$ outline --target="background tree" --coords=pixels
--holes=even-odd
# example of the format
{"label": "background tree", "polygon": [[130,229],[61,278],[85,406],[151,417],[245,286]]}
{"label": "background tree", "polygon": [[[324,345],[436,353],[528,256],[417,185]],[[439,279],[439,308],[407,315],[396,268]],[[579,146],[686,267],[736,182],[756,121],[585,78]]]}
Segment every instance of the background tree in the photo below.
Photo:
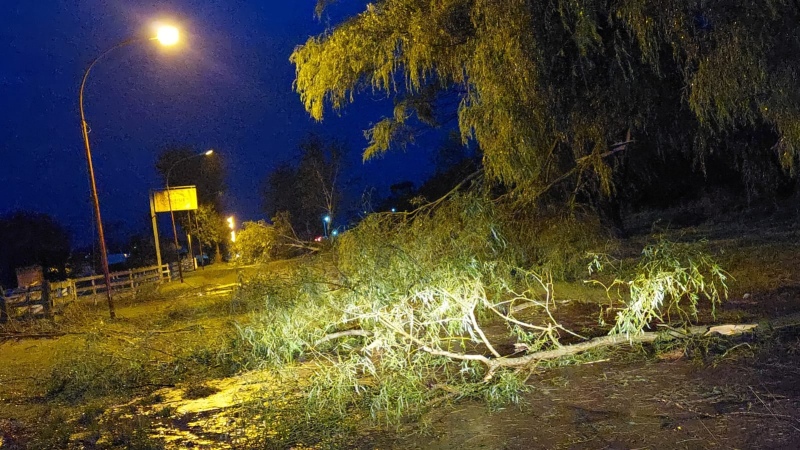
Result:
{"label": "background tree", "polygon": [[138,232],[130,236],[127,241],[126,248],[129,255],[126,262],[129,268],[133,268],[148,267],[156,264],[156,260],[155,255],[156,253],[154,244],[152,231],[147,230]]}
{"label": "background tree", "polygon": [[310,135],[299,145],[300,155],[296,166],[284,165],[279,167],[266,178],[262,192],[264,209],[268,216],[273,217],[280,212],[288,212],[292,226],[300,238],[307,239],[322,234],[322,218],[327,215],[335,219],[341,200],[340,175],[344,150],[342,144],[336,141],[324,141],[320,136]]}
{"label": "background tree", "polygon": [[333,219],[336,215],[341,198],[341,192],[339,188],[339,178],[344,150],[343,145],[334,139],[326,142],[318,135],[311,135],[300,143],[301,156],[298,168],[298,180],[305,188],[298,192],[303,196],[303,202],[307,209],[321,215],[328,215]]}
{"label": "background tree", "polygon": [[237,239],[232,248],[238,262],[248,264],[268,262],[272,259],[273,249],[277,242],[277,236],[276,231],[273,226],[263,221],[256,222],[244,222],[241,229],[237,235]]}
{"label": "background tree", "polygon": [[[16,286],[16,276],[15,269],[33,265],[40,265],[45,269],[45,273],[48,278],[66,278],[66,263],[70,255],[71,245],[70,237],[64,228],[51,217],[45,214],[23,211],[18,211],[0,217],[0,282],[5,286]],[[54,274],[48,272],[49,267],[57,270]]]}
{"label": "background tree", "polygon": [[433,201],[443,196],[457,186],[469,176],[479,170],[481,166],[477,152],[465,145],[456,132],[451,132],[438,146],[433,158],[435,173],[417,188],[412,181],[405,181],[391,185],[389,197],[382,201],[379,207],[379,211],[389,211],[393,208],[397,211],[408,211],[414,209],[420,201]]}
{"label": "background tree", "polygon": [[225,243],[230,235],[230,231],[224,219],[212,205],[200,205],[195,213],[197,218],[196,225],[193,229],[201,242],[204,246],[215,248],[215,262],[221,262],[222,256],[220,244]]}
{"label": "background tree", "polygon": [[[793,168],[800,148],[800,96],[794,88],[800,68],[800,43],[796,31],[800,10],[795,1],[777,0],[755,3],[743,0],[698,2],[634,0],[601,3],[595,0],[557,0],[550,2],[475,0],[382,0],[368,5],[366,10],[299,46],[290,57],[296,68],[296,88],[309,114],[321,120],[327,105],[337,111],[353,100],[355,93],[367,90],[386,93],[396,99],[394,113],[373,126],[364,155],[366,159],[387,150],[393,141],[404,138],[409,122],[429,118],[431,105],[442,105],[441,98],[457,96],[456,109],[462,139],[475,139],[483,152],[483,163],[489,177],[506,185],[522,198],[533,199],[554,187],[563,189],[564,199],[591,199],[614,193],[614,172],[625,152],[645,162],[663,159],[665,153],[682,152],[706,171],[714,168],[701,165],[711,151],[728,150],[727,157],[747,161],[772,160]],[[748,133],[767,129],[770,136],[755,152],[729,145],[742,129]],[[739,162],[740,173],[762,167]]]}
{"label": "background tree", "polygon": [[[175,146],[166,148],[161,152],[156,163],[156,169],[161,176],[165,185],[176,186],[195,185],[197,192],[198,207],[205,206],[215,211],[220,211],[222,207],[222,195],[226,187],[224,183],[225,174],[221,159],[218,153],[200,156],[201,151],[191,146]],[[176,219],[187,233],[195,233],[196,222],[192,213],[188,211],[176,215]],[[203,232],[203,237],[208,238],[216,233],[214,224],[203,222],[206,228]],[[216,245],[217,254],[216,259],[220,261],[221,257],[219,251],[219,241],[204,241]],[[209,219],[207,210],[204,220]]]}

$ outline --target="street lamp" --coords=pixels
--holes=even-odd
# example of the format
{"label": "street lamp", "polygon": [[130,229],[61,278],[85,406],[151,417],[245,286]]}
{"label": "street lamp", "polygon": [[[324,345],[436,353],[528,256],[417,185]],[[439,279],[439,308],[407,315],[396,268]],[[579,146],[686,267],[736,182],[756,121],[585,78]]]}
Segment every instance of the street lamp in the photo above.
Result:
{"label": "street lamp", "polygon": [[83,139],[84,141],[91,187],[101,255],[101,259],[105,282],[110,318],[115,319],[115,313],[111,289],[111,283],[108,262],[108,258],[102,222],[95,178],[88,133],[88,125],[86,121],[84,107],[84,91],[87,80],[92,69],[100,60],[113,51],[131,44],[153,40],[157,40],[163,45],[167,46],[176,44],[179,38],[179,31],[174,27],[163,26],[158,28],[156,36],[151,38],[134,38],[125,40],[103,52],[91,62],[85,71],[80,87],[79,96],[79,106]]}
{"label": "street lamp", "polygon": [[328,236],[328,230],[331,219],[330,215],[326,215],[323,217],[323,221],[324,235],[327,239]]}
{"label": "street lamp", "polygon": [[177,28],[172,26],[160,26],[157,30],[157,34],[155,39],[159,41],[162,45],[169,46],[175,45],[179,40],[179,32]]}
{"label": "street lamp", "polygon": [[231,230],[231,242],[234,243],[236,242],[236,236],[235,229],[234,216],[227,217],[227,221],[228,225]]}
{"label": "street lamp", "polygon": [[171,165],[167,172],[166,179],[166,191],[167,195],[172,228],[175,248],[176,248],[179,277],[182,284],[184,281],[182,271],[182,266],[180,258],[178,242],[174,214],[171,201],[170,178],[172,170],[179,164],[192,158],[203,156],[210,156],[215,152],[211,149],[206,151],[183,158],[177,161]]}

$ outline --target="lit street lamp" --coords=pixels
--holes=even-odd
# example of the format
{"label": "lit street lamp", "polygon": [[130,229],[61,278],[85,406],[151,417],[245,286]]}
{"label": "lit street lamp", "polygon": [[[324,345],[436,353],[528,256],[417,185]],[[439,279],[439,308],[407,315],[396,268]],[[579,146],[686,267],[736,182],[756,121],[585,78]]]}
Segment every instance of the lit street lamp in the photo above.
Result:
{"label": "lit street lamp", "polygon": [[331,219],[330,215],[325,215],[323,218],[323,223],[324,235],[327,239],[328,235],[328,230]]}
{"label": "lit street lamp", "polygon": [[179,31],[173,27],[160,27],[157,31],[157,36],[150,38],[134,38],[123,41],[102,53],[91,62],[84,73],[79,92],[79,105],[83,138],[85,147],[96,221],[101,255],[101,259],[105,282],[110,317],[114,320],[115,314],[111,288],[111,283],[108,262],[108,258],[100,210],[92,159],[88,131],[88,125],[86,121],[84,109],[84,91],[87,80],[92,69],[101,59],[114,50],[136,43],[153,40],[157,40],[163,45],[168,46],[176,44],[179,38]]}
{"label": "lit street lamp", "polygon": [[179,164],[192,158],[203,156],[209,156],[213,154],[213,148],[204,152],[196,154],[180,159],[171,165],[167,172],[166,179],[166,189],[171,220],[175,248],[178,255],[177,258],[179,277],[182,284],[184,282],[180,257],[174,213],[172,208],[170,186],[170,178],[172,170]]}
{"label": "lit street lamp", "polygon": [[231,242],[234,243],[236,242],[236,236],[235,229],[234,216],[227,217],[227,221],[228,225],[231,230]]}

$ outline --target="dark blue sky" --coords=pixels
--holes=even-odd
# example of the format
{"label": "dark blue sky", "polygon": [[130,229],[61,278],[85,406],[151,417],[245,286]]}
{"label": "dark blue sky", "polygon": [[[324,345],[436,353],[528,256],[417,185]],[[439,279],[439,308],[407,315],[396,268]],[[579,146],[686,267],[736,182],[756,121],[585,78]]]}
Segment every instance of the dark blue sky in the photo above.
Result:
{"label": "dark blue sky", "polygon": [[[390,111],[391,103],[363,95],[339,117],[330,113],[321,125],[309,119],[292,87],[294,68],[287,60],[293,48],[325,28],[313,15],[315,0],[276,2],[266,0],[141,2],[122,0],[4,0],[0,23],[0,214],[21,209],[51,214],[71,232],[77,243],[88,243],[94,233],[85,156],[80,133],[77,98],[81,75],[90,61],[107,48],[133,35],[150,35],[153,22],[170,19],[180,26],[185,38],[182,48],[167,51],[150,42],[120,49],[97,64],[88,82],[85,102],[104,223],[134,231],[146,227],[148,189],[160,187],[154,164],[159,151],[171,143],[214,149],[225,159],[228,173],[228,211],[244,219],[260,219],[258,184],[275,166],[292,158],[299,142],[310,130],[346,141],[351,149],[349,175],[364,185],[374,185],[385,193],[390,184],[407,179],[418,180],[431,171],[430,150],[417,147],[362,165],[359,154],[365,144],[361,131]],[[353,12],[361,2],[344,2],[331,13],[342,15]]]}

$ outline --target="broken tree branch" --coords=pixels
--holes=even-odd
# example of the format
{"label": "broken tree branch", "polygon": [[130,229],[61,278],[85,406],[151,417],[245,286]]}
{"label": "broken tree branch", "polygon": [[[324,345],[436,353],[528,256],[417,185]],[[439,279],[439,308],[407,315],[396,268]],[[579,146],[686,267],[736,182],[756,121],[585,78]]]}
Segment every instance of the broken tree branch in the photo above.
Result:
{"label": "broken tree branch", "polygon": [[326,342],[340,338],[345,337],[351,336],[370,337],[373,333],[365,330],[357,329],[351,329],[353,330],[348,330],[329,334],[318,340],[312,346],[316,347]]}

